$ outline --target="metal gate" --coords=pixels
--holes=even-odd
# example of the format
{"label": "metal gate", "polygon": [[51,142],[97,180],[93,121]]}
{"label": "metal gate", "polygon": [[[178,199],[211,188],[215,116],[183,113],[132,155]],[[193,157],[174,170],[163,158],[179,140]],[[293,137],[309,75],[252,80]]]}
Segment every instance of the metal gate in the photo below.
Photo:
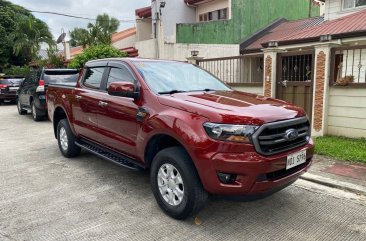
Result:
{"label": "metal gate", "polygon": [[313,90],[314,68],[314,52],[302,52],[298,54],[290,53],[279,54],[278,58],[277,75],[276,97],[286,101],[292,103],[305,109],[311,121],[312,111]]}

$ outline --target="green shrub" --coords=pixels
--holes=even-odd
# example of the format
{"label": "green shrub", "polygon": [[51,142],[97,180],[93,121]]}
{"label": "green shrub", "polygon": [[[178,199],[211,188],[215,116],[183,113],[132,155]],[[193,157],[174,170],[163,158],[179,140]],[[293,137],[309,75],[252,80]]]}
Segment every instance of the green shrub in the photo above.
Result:
{"label": "green shrub", "polygon": [[5,71],[2,71],[6,74],[4,75],[19,76],[25,76],[30,72],[31,68],[27,66],[12,66],[10,67],[3,70]]}
{"label": "green shrub", "polygon": [[71,61],[68,65],[69,68],[81,69],[84,65],[87,62],[91,60],[107,58],[118,57],[127,57],[127,53],[121,51],[109,45],[94,45],[96,46],[91,46],[83,50],[83,53],[78,55],[73,59]]}

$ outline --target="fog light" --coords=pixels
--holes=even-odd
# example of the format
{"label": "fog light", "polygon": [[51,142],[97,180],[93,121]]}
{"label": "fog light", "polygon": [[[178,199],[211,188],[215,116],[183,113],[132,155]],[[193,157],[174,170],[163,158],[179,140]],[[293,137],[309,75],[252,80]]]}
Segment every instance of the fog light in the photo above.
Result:
{"label": "fog light", "polygon": [[217,175],[220,181],[224,184],[233,184],[235,182],[237,175],[235,174],[221,173],[217,173]]}

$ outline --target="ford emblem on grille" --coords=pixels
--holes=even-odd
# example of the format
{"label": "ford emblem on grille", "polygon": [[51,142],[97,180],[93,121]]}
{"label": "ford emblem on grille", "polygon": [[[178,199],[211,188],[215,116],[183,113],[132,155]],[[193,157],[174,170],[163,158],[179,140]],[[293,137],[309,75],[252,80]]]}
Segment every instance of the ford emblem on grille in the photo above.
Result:
{"label": "ford emblem on grille", "polygon": [[287,130],[286,131],[284,137],[287,140],[291,141],[296,139],[299,135],[298,131],[295,129],[289,129]]}

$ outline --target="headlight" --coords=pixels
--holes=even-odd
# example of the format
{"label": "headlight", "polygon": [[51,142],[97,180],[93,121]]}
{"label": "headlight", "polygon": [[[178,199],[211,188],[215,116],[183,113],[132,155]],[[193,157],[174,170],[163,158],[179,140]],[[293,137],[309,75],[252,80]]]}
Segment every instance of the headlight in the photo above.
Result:
{"label": "headlight", "polygon": [[225,141],[239,142],[246,143],[250,143],[251,141],[251,137],[258,128],[258,126],[246,125],[237,125],[223,124],[209,123],[205,123],[204,125],[203,123],[204,128],[209,136],[214,139]]}

